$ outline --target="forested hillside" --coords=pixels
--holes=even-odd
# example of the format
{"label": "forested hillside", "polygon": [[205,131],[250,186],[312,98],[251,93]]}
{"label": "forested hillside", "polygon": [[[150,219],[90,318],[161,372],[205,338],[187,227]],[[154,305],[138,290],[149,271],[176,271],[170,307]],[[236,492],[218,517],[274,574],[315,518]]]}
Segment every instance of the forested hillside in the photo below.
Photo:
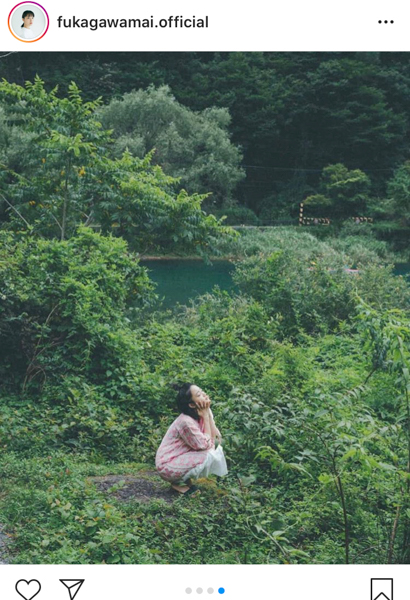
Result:
{"label": "forested hillside", "polygon": [[[8,80],[21,84],[39,74],[51,86],[59,84],[60,93],[64,93],[73,79],[83,91],[87,100],[94,100],[101,96],[105,104],[115,103],[106,112],[107,125],[113,128],[120,148],[127,145],[139,155],[155,146],[159,153],[156,159],[170,175],[183,176],[186,169],[194,172],[183,181],[189,192],[213,192],[209,206],[219,209],[225,200],[224,212],[234,224],[241,222],[255,223],[254,213],[264,223],[297,218],[299,202],[313,195],[323,194],[323,170],[330,165],[343,165],[349,171],[364,173],[369,184],[356,203],[344,201],[344,217],[360,213],[377,218],[377,234],[403,248],[409,236],[409,130],[410,59],[407,53],[171,53],[70,53],[70,61],[65,54],[15,54],[0,60],[0,74]],[[246,177],[241,176],[233,149],[224,157],[225,173],[221,172],[219,143],[201,125],[188,127],[199,130],[183,142],[182,123],[169,115],[179,109],[164,101],[164,96],[157,98],[154,111],[163,127],[160,140],[144,133],[149,125],[149,109],[141,113],[137,124],[127,116],[121,129],[112,114],[122,106],[123,115],[132,101],[131,91],[166,85],[182,108],[201,113],[215,107],[221,112],[207,112],[209,118],[228,128],[233,144],[238,147],[243,157],[241,165]],[[322,201],[322,216],[338,217],[340,213],[327,203]],[[208,174],[200,171],[210,159],[211,163]],[[235,201],[253,212],[233,208]],[[342,188],[347,177],[339,173]],[[166,157],[159,151],[167,146]],[[401,190],[400,199],[393,191]]]}

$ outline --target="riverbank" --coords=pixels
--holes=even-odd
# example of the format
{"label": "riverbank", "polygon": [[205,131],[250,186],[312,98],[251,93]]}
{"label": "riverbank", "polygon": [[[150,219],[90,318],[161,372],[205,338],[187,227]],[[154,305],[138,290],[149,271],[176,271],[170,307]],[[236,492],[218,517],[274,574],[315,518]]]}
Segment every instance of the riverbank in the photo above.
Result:
{"label": "riverbank", "polygon": [[140,256],[141,260],[154,261],[170,261],[174,260],[206,262],[233,261],[259,254],[265,255],[278,251],[282,251],[301,254],[315,249],[318,256],[328,253],[330,247],[336,255],[345,254],[345,263],[351,268],[355,268],[371,263],[393,264],[410,262],[408,253],[399,253],[392,251],[388,243],[375,238],[370,229],[364,226],[346,227],[336,235],[330,235],[326,232],[309,229],[286,226],[278,227],[237,227],[238,234],[233,237],[226,239],[222,238],[218,243],[214,254],[207,257],[196,255],[159,254],[154,252]]}
{"label": "riverbank", "polygon": [[[140,255],[139,258],[142,261],[176,261],[174,260],[183,261],[191,261],[204,262],[204,258],[200,256],[194,255],[181,256],[175,255]],[[225,256],[218,256],[216,257],[212,256],[208,258],[212,262],[217,262],[232,261],[239,258],[231,255]]]}

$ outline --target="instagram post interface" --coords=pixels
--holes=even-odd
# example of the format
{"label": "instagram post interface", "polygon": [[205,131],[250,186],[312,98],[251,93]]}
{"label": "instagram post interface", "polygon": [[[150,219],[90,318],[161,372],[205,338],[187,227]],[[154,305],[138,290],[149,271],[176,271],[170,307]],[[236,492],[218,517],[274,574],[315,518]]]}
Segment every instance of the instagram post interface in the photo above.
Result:
{"label": "instagram post interface", "polygon": [[85,53],[13,54],[2,59],[1,109],[1,329],[2,557],[5,562],[113,564],[375,564],[408,562],[408,311],[409,307],[407,95],[408,57],[401,54],[233,53],[99,53],[91,56]]}
{"label": "instagram post interface", "polygon": [[133,595],[174,600],[201,595],[242,600],[250,596],[298,598],[302,595],[336,599],[405,600],[410,549],[410,59],[405,38],[405,7],[358,7],[354,18],[323,4],[239,7],[161,3],[150,5],[129,5],[11,3],[2,9],[0,67],[0,561],[5,599],[78,600]]}

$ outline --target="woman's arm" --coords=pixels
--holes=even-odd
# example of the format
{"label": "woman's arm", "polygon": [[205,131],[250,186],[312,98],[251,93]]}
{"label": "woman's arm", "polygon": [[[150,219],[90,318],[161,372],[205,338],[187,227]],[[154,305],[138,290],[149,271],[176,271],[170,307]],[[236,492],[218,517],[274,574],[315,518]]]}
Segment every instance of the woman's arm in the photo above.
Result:
{"label": "woman's arm", "polygon": [[196,393],[194,398],[194,402],[197,408],[197,414],[202,418],[204,425],[205,433],[209,435],[214,443],[217,438],[220,444],[222,440],[221,435],[215,423],[214,419],[213,414],[210,408],[211,401],[208,395],[199,388]]}
{"label": "woman's arm", "polygon": [[197,423],[190,417],[188,417],[179,424],[178,431],[179,435],[186,445],[196,451],[201,451],[211,449],[214,445],[210,432],[210,428],[205,426],[205,433],[202,433],[198,423]]}
{"label": "woman's arm", "polygon": [[208,409],[197,410],[199,416],[203,418],[205,431],[211,438],[214,444],[216,438],[220,444],[222,441],[222,437],[220,432],[216,426],[214,419],[213,414],[210,408],[206,408]]}
{"label": "woman's arm", "polygon": [[211,425],[211,436],[213,440],[217,439],[220,444],[222,440],[222,438],[221,434],[219,430],[216,426],[213,414],[210,408],[209,410]]}
{"label": "woman's arm", "polygon": [[209,408],[204,408],[206,409],[199,410],[197,411],[199,415],[203,419],[204,423],[204,431],[212,440],[213,443],[215,438],[214,428],[215,430],[213,419],[210,412]]}

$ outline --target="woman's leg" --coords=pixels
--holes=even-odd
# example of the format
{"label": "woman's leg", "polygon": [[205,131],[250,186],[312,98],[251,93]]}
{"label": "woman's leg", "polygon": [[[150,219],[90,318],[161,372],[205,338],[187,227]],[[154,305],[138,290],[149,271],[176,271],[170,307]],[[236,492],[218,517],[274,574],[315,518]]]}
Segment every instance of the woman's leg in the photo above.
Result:
{"label": "woman's leg", "polygon": [[191,473],[195,467],[200,467],[207,458],[208,451],[192,451],[172,460],[159,471],[160,476],[171,484],[176,489],[179,487],[191,485]]}
{"label": "woman's leg", "polygon": [[170,483],[172,488],[178,492],[184,494],[193,488],[191,478],[196,479],[195,470],[201,470],[203,464],[208,458],[208,451],[192,451],[173,460],[159,470],[158,468],[158,473],[162,478]]}
{"label": "woman's leg", "polygon": [[186,477],[195,479],[203,477],[208,477],[211,473],[221,477],[225,476],[228,472],[225,458],[222,446],[218,446],[217,450],[211,450],[207,451],[207,455],[205,461],[187,473]]}

